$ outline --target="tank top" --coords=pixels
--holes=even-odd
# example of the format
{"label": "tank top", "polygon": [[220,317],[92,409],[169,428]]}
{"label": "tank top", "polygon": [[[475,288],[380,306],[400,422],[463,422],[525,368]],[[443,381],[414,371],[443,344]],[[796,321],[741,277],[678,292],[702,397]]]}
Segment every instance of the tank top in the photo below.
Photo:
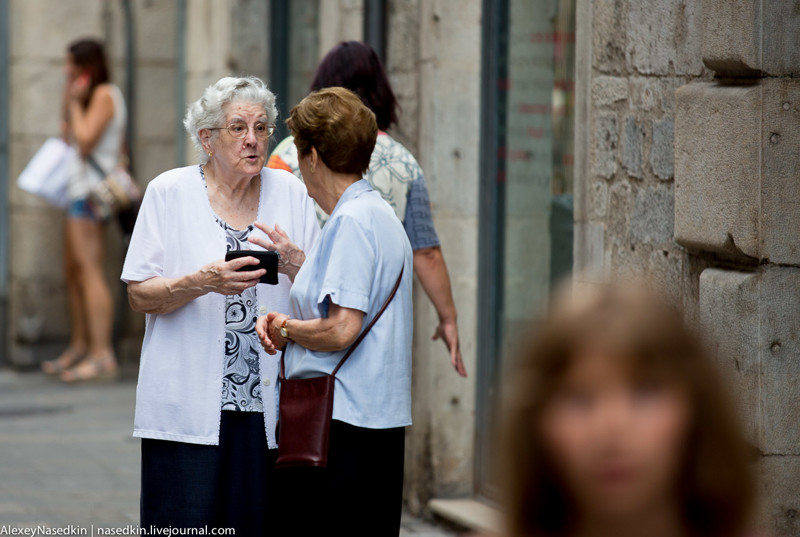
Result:
{"label": "tank top", "polygon": [[[112,99],[114,112],[112,117],[90,155],[107,174],[118,164],[127,118],[127,112],[123,96],[117,85],[109,84]],[[68,186],[68,196],[71,201],[82,199],[87,196],[92,186],[103,179],[103,176],[82,158],[76,158],[72,163]],[[77,150],[77,146],[73,140],[72,146]]]}

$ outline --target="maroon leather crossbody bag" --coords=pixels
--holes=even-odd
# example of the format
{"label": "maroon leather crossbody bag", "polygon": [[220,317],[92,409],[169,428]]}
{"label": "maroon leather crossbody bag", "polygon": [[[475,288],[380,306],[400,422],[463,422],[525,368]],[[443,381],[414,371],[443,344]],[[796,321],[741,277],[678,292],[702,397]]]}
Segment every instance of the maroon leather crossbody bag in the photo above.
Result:
{"label": "maroon leather crossbody bag", "polygon": [[339,362],[331,374],[305,379],[287,379],[285,375],[284,350],[281,356],[280,375],[280,392],[278,434],[278,455],[276,467],[325,467],[327,463],[329,440],[333,406],[335,375],[382,315],[394,297],[399,287],[403,274],[403,268],[392,291],[378,313],[359,336]]}

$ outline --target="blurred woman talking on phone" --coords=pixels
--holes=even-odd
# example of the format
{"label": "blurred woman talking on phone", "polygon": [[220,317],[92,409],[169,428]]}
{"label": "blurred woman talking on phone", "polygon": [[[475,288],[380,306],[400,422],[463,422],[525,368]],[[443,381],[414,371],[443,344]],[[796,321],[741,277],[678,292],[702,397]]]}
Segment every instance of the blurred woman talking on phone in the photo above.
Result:
{"label": "blurred woman talking on phone", "polygon": [[[266,535],[274,522],[272,474],[276,456],[276,402],[277,358],[264,353],[254,330],[256,317],[271,310],[288,311],[291,282],[319,232],[314,208],[304,185],[288,172],[264,168],[269,140],[277,118],[274,96],[260,79],[227,77],[206,88],[201,98],[189,107],[183,124],[200,154],[200,164],[168,171],[155,178],[146,190],[122,274],[133,310],[147,313],[137,392],[134,436],[142,438],[141,526],[185,528],[214,527],[235,528],[237,535]],[[245,266],[259,264],[251,255],[225,262],[226,251],[254,249],[253,240],[280,253],[278,285],[257,284],[266,270],[240,271]],[[288,232],[297,242],[297,246],[285,240]]]}
{"label": "blurred woman talking on phone", "polygon": [[66,77],[63,98],[62,137],[75,148],[79,157],[74,160],[69,176],[68,189],[69,200],[65,230],[65,277],[68,293],[71,329],[70,344],[58,358],[42,363],[42,369],[49,374],[58,375],[66,382],[112,379],[118,377],[118,367],[112,346],[113,300],[103,272],[103,239],[104,221],[96,216],[86,200],[92,186],[104,178],[95,167],[111,170],[119,160],[126,122],[126,108],[120,89],[110,83],[107,64],[102,44],[90,38],[73,42],[68,48],[65,66]]}

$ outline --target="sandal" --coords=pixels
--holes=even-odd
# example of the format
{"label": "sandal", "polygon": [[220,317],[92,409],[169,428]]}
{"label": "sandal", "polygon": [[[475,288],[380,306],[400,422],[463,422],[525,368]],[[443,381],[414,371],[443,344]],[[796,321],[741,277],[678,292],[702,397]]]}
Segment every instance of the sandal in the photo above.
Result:
{"label": "sandal", "polygon": [[115,381],[119,379],[120,373],[116,360],[113,356],[109,355],[104,357],[100,357],[86,358],[75,366],[61,372],[60,378],[63,382],[71,384],[80,383],[98,382]]}
{"label": "sandal", "polygon": [[86,356],[85,352],[78,352],[67,348],[57,359],[45,361],[41,363],[41,368],[44,373],[50,375],[55,375],[75,366],[83,360]]}

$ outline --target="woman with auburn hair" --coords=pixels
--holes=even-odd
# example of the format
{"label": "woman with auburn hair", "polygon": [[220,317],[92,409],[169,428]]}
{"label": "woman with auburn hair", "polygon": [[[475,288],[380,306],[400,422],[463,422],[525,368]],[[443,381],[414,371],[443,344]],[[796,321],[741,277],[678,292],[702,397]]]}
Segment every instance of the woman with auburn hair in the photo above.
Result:
{"label": "woman with auburn hair", "polygon": [[402,225],[384,199],[361,177],[368,165],[377,135],[376,117],[352,91],[336,86],[310,94],[293,108],[287,123],[293,135],[308,193],[330,217],[297,273],[290,295],[291,309],[273,311],[259,318],[255,327],[265,351],[272,354],[283,348],[287,379],[313,378],[332,373],[348,350],[353,352],[335,375],[327,466],[282,468],[281,512],[295,536],[347,535],[398,536],[402,502],[405,427],[411,424],[412,249]]}
{"label": "woman with auburn hair", "polygon": [[499,462],[505,496],[507,521],[506,534],[510,537],[560,536],[664,536],[733,537],[745,535],[754,498],[754,478],[749,466],[751,449],[744,440],[724,386],[699,340],[688,330],[679,314],[643,288],[610,284],[560,298],[530,347],[513,370]]}

